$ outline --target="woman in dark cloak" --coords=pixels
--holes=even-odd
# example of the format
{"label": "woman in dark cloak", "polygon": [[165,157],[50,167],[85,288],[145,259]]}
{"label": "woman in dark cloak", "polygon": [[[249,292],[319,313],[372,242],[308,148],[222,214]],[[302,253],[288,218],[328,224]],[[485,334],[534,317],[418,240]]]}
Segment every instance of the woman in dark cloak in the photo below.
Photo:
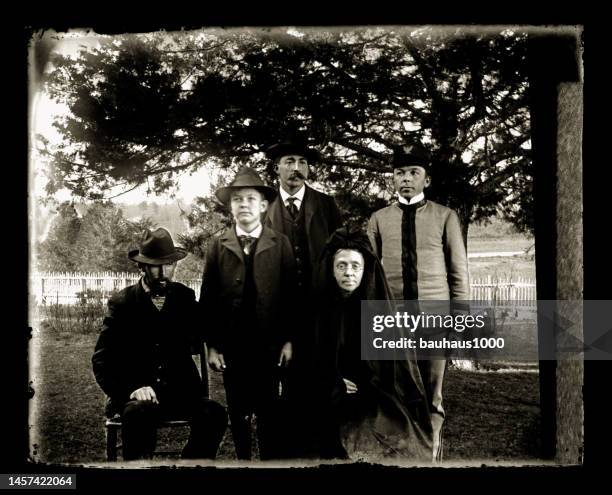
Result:
{"label": "woman in dark cloak", "polygon": [[361,360],[360,333],[361,300],[387,301],[389,314],[391,314],[392,300],[382,266],[373,251],[366,233],[343,226],[331,235],[321,256],[320,268],[315,286],[316,293],[315,320],[316,390],[319,418],[319,452],[322,458],[356,459],[397,458],[431,462],[433,454],[433,438],[429,413],[423,385],[413,350],[398,350],[394,361]]}

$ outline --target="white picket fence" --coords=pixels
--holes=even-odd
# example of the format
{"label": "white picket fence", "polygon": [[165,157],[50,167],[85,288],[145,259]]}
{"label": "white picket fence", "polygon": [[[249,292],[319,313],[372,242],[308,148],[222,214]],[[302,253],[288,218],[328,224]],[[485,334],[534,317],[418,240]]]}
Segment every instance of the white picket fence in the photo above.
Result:
{"label": "white picket fence", "polygon": [[[32,275],[31,279],[30,290],[37,304],[75,304],[79,299],[79,294],[91,290],[97,291],[105,299],[111,294],[137,282],[140,277],[140,273],[108,272],[65,273],[53,272],[39,272]],[[494,301],[500,304],[516,301],[535,302],[537,298],[535,281],[519,277],[515,280],[501,280],[490,277],[472,280],[471,285],[471,300],[480,301]],[[189,280],[176,280],[193,289],[199,298],[201,279],[195,279]]]}
{"label": "white picket fence", "polygon": [[[87,291],[95,291],[105,299],[113,293],[137,282],[142,276],[138,273],[116,272],[38,272],[31,277],[30,292],[34,297],[37,304],[74,304],[79,301],[79,296]],[[193,279],[191,280],[176,280],[192,288],[199,297],[201,280]]]}
{"label": "white picket fence", "polygon": [[526,305],[535,305],[537,300],[536,288],[536,284],[534,280],[521,277],[511,280],[501,280],[488,276],[489,277],[471,280],[471,291],[470,299],[474,301],[493,301],[499,304],[503,304],[520,301]]}

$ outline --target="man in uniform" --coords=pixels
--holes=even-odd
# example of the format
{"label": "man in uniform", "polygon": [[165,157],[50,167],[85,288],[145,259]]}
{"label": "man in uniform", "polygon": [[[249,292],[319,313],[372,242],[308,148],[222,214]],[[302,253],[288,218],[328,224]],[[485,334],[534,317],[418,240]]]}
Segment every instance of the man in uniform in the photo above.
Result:
{"label": "man in uniform", "polygon": [[[393,160],[393,181],[397,196],[396,202],[373,213],[368,224],[368,235],[376,253],[382,261],[393,297],[397,300],[457,301],[452,307],[465,309],[465,303],[458,302],[469,300],[469,287],[466,251],[459,219],[455,211],[425,198],[424,190],[430,186],[431,179],[428,153],[421,147],[416,145],[407,147],[400,153],[396,153]],[[432,443],[434,447],[433,458],[439,461],[442,451],[442,426],[445,414],[442,403],[442,389],[446,363],[444,359],[419,360],[419,366],[427,394],[434,437]]]}

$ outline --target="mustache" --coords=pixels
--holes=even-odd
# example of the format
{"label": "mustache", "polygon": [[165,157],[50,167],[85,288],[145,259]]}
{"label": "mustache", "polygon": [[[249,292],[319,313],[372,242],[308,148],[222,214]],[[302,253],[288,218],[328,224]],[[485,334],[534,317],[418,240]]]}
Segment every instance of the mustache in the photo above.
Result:
{"label": "mustache", "polygon": [[299,178],[305,180],[306,178],[301,172],[296,170],[297,171],[294,171],[290,177],[293,178]]}

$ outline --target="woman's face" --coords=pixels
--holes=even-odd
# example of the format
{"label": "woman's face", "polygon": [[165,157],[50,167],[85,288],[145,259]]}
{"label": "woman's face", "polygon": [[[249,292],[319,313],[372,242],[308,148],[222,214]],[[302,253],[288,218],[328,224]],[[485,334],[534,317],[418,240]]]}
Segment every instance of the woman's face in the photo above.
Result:
{"label": "woman's face", "polygon": [[333,263],[334,277],[337,282],[339,287],[346,292],[351,293],[359,287],[363,276],[364,268],[364,260],[363,256],[359,251],[348,249],[341,249],[335,253]]}

